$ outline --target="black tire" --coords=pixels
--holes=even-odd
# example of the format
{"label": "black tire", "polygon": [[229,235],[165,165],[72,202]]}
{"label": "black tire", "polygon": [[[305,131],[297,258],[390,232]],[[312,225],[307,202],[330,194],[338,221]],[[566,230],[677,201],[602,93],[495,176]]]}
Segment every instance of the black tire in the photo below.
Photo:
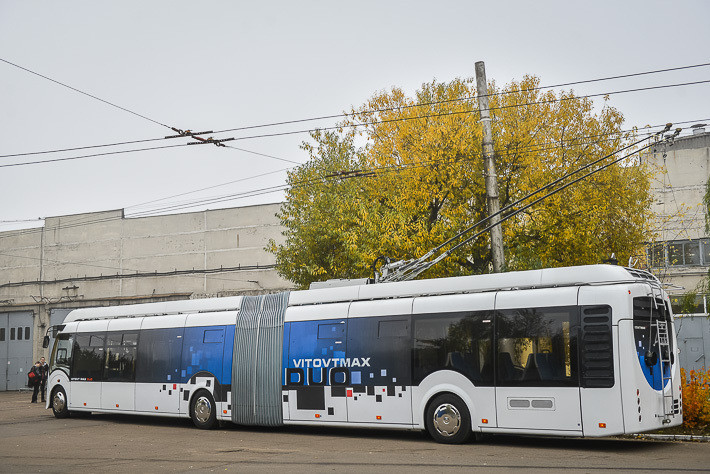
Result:
{"label": "black tire", "polygon": [[65,390],[60,386],[55,387],[50,398],[50,401],[54,416],[57,418],[67,418],[69,415],[68,402]]}
{"label": "black tire", "polygon": [[436,442],[447,444],[460,444],[465,442],[471,437],[471,420],[469,412],[465,403],[458,396],[451,394],[443,394],[434,398],[428,405],[425,415],[425,425],[428,432]]}
{"label": "black tire", "polygon": [[191,419],[196,427],[202,429],[212,429],[217,425],[216,414],[216,406],[212,396],[207,390],[199,390],[194,395],[191,402],[190,409]]}

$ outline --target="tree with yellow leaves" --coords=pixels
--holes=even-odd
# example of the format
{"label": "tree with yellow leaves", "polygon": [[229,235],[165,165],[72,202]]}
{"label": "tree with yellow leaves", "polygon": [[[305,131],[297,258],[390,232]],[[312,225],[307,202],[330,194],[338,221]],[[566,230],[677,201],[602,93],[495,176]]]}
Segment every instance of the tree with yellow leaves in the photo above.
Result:
{"label": "tree with yellow leaves", "polygon": [[[487,215],[481,142],[482,134],[473,81],[457,79],[449,83],[427,82],[410,98],[399,88],[377,94],[344,118],[342,132],[314,132],[312,142],[303,145],[311,160],[288,175],[290,187],[279,216],[287,239],[281,246],[272,241],[267,249],[276,255],[278,272],[303,288],[313,281],[371,276],[373,260],[382,255],[398,259],[417,258]],[[600,262],[614,252],[621,259],[634,254],[650,238],[647,220],[650,211],[649,172],[641,166],[631,162],[614,165],[524,211],[502,224],[507,269],[524,269]],[[560,177],[609,154],[628,143],[631,136],[621,131],[622,114],[607,104],[596,114],[591,99],[576,97],[571,90],[558,95],[540,90],[538,78],[528,76],[501,89],[490,83],[489,90],[501,208]],[[489,272],[490,259],[489,238],[483,235],[423,274],[426,278]]]}

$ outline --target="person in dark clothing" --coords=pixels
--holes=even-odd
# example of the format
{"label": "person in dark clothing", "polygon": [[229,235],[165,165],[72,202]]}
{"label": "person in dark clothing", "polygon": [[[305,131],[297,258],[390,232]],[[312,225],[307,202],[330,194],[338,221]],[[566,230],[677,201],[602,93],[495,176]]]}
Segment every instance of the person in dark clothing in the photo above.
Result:
{"label": "person in dark clothing", "polygon": [[48,377],[49,367],[46,361],[45,357],[41,357],[40,360],[41,375],[40,384],[41,401],[45,403],[46,389],[46,384]]}
{"label": "person in dark clothing", "polygon": [[37,397],[41,384],[42,371],[41,366],[39,361],[37,361],[34,366],[30,369],[31,373],[34,373],[34,377],[32,377],[31,381],[33,392],[31,403],[37,403]]}

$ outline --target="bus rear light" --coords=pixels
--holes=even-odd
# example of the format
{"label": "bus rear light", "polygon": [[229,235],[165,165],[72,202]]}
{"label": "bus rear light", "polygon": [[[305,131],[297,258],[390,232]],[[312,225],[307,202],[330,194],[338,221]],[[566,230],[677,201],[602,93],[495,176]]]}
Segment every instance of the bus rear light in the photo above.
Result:
{"label": "bus rear light", "polygon": [[352,389],[348,389],[347,392],[347,397],[353,397],[353,391]]}
{"label": "bus rear light", "polygon": [[176,390],[176,384],[173,384],[173,390]]}
{"label": "bus rear light", "polygon": [[488,424],[488,419],[485,419],[485,418],[481,420],[482,422],[482,424]]}
{"label": "bus rear light", "polygon": [[599,428],[601,428],[605,429],[606,427],[606,423],[599,423]]}
{"label": "bus rear light", "polygon": [[382,418],[382,417],[378,415],[377,417],[376,415],[376,419],[378,420],[381,420]]}

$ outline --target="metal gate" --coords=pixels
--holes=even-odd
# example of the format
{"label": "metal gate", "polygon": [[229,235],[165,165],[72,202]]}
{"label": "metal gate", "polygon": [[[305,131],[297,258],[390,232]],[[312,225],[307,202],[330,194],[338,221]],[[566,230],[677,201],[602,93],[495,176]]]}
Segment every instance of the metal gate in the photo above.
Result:
{"label": "metal gate", "polygon": [[33,364],[32,356],[33,348],[33,311],[19,312],[0,313],[0,391],[17,390],[26,386],[27,372]]}
{"label": "metal gate", "polygon": [[675,318],[675,326],[678,344],[680,350],[679,359],[682,368],[688,371],[710,366],[710,360],[708,360],[708,353],[710,353],[710,322],[707,316],[703,315],[685,315]]}

